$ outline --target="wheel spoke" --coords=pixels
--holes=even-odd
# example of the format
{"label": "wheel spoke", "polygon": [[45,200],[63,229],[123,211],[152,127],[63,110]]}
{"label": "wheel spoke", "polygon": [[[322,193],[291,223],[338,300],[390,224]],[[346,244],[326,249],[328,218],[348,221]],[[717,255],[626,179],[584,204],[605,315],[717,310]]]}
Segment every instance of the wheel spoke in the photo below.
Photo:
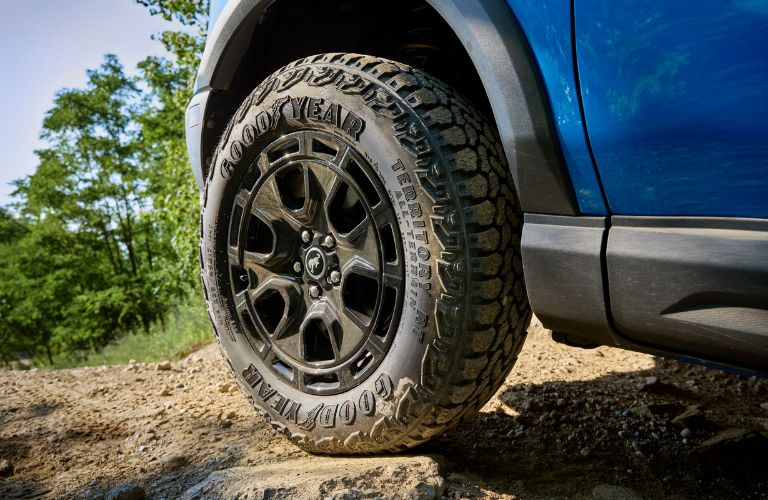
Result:
{"label": "wheel spoke", "polygon": [[255,276],[255,283],[252,283],[251,286],[258,286],[275,277],[281,276],[279,272],[285,265],[285,258],[275,253],[263,254],[246,251],[243,255],[243,266]]}
{"label": "wheel spoke", "polygon": [[401,269],[397,264],[389,262],[385,262],[383,266],[382,280],[384,285],[391,286],[398,289],[403,282],[403,278],[401,274]]}
{"label": "wheel spoke", "polygon": [[354,382],[354,379],[351,372],[350,372],[348,367],[342,367],[335,371],[335,372],[341,385],[344,386],[348,386]]}
{"label": "wheel spoke", "polygon": [[329,168],[318,164],[312,163],[307,166],[307,188],[308,198],[311,202],[309,207],[308,216],[318,230],[325,232],[329,231],[328,209],[327,204],[331,193],[335,192],[340,183],[339,177]]}
{"label": "wheel spoke", "polygon": [[368,219],[359,226],[362,230],[352,239],[342,236],[338,237],[338,246],[337,251],[339,258],[342,262],[350,262],[354,261],[356,257],[361,257],[377,270],[378,266],[371,264],[379,261],[379,250],[377,241],[376,228],[372,225],[367,223]]}
{"label": "wheel spoke", "polygon": [[339,348],[340,355],[343,357],[350,355],[354,350],[364,340],[369,325],[363,318],[356,316],[354,312],[347,309],[344,305],[340,286],[327,292],[327,297],[335,306],[337,312],[335,317],[339,323],[342,333]]}
{"label": "wheel spoke", "polygon": [[248,290],[244,290],[235,295],[235,309],[240,312],[246,312],[250,315],[250,311],[248,307],[251,295]]}
{"label": "wheel spoke", "polygon": [[346,145],[342,145],[338,150],[334,162],[339,168],[344,169],[349,160],[352,158],[352,149]]}
{"label": "wheel spoke", "polygon": [[380,292],[380,277],[377,267],[360,256],[355,256],[342,270],[342,286],[341,299],[343,312],[356,326],[364,332],[370,327]]}
{"label": "wheel spoke", "polygon": [[343,330],[342,355],[345,356],[351,353],[360,343],[365,337],[370,321],[366,322],[362,317],[351,310],[345,307],[339,319]]}
{"label": "wheel spoke", "polygon": [[377,226],[382,227],[389,223],[393,222],[393,215],[387,206],[383,202],[379,202],[378,204],[371,209],[372,216]]}
{"label": "wheel spoke", "polygon": [[347,233],[339,234],[338,238],[343,241],[347,242],[354,246],[358,246],[361,244],[359,240],[364,239],[373,228],[369,218],[367,216],[363,220]]}
{"label": "wheel spoke", "polygon": [[256,161],[256,165],[262,175],[266,174],[270,167],[270,164],[267,153],[263,152],[258,156]]}
{"label": "wheel spoke", "polygon": [[244,189],[241,189],[238,193],[235,200],[235,204],[239,206],[244,209],[248,206],[248,203],[250,199],[250,193]]}
{"label": "wheel spoke", "polygon": [[380,279],[378,266],[361,255],[356,255],[345,265],[343,266],[341,271],[342,275],[342,282],[354,274],[361,275],[374,280],[379,281]]}
{"label": "wheel spoke", "polygon": [[294,327],[296,317],[301,314],[304,305],[298,284],[294,281],[283,277],[273,276],[250,292],[250,297],[259,322],[264,330],[275,339],[283,339],[294,336],[296,331]]}
{"label": "wheel spoke", "polygon": [[303,226],[290,209],[286,207],[280,195],[274,176],[271,176],[265,181],[254,200],[251,211],[253,215],[271,221],[281,221],[288,225],[292,230],[297,231]]}
{"label": "wheel spoke", "polygon": [[318,362],[335,361],[340,359],[339,341],[337,337],[340,330],[339,316],[334,305],[328,300],[322,300],[312,304],[300,326],[302,342],[301,357],[307,362]]}

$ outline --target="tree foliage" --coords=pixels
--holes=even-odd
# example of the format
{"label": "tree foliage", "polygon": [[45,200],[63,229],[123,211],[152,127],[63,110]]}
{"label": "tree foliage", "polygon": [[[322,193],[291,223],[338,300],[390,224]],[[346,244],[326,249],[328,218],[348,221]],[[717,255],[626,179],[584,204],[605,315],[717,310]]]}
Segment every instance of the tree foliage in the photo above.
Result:
{"label": "tree foliage", "polygon": [[9,208],[0,208],[0,362],[7,364],[21,357],[52,362],[53,355],[99,349],[117,337],[134,330],[148,330],[151,323],[162,320],[173,303],[197,284],[196,246],[198,193],[187,161],[184,136],[184,111],[191,94],[194,74],[203,45],[208,0],[136,0],[153,14],[186,26],[180,30],[162,32],[157,38],[172,56],[147,58],[138,65],[137,76],[128,76],[116,56],[107,54],[99,67],[88,71],[84,88],[60,89],[43,121],[41,135],[47,146],[37,152],[38,164],[36,172],[16,182],[15,203]]}

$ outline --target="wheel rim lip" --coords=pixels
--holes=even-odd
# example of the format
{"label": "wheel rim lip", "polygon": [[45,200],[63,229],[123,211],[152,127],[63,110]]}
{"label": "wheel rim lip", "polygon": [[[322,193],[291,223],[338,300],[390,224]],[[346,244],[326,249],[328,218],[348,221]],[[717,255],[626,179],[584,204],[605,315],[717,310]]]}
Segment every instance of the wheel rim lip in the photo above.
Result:
{"label": "wheel rim lip", "polygon": [[[362,188],[344,167],[307,151],[282,157],[271,163],[254,184],[252,188],[240,221],[239,264],[243,263],[242,240],[249,217],[253,217],[250,209],[268,180],[273,179],[281,172],[297,167],[304,168],[305,175],[311,171],[309,164],[329,169],[351,189],[365,210],[365,217],[358,225],[366,221],[372,225],[375,233],[378,274],[376,299],[367,329],[359,342],[340,359],[308,362],[286,352],[270,340],[270,334],[263,330],[260,320],[256,322],[256,333],[269,348],[260,350],[252,341],[247,328],[243,326],[247,338],[254,350],[269,368],[274,368],[262,351],[269,351],[294,371],[294,378],[306,375],[320,376],[345,370],[349,373],[351,365],[371,353],[371,337],[378,337],[376,330],[386,313],[381,311],[386,287],[395,289],[394,307],[388,318],[383,338],[376,338],[378,352],[366,366],[346,383],[339,378],[339,388],[324,388],[298,387],[303,392],[311,394],[330,394],[342,392],[354,388],[368,378],[382,362],[394,339],[403,305],[405,275],[402,244],[396,213],[388,194],[379,178],[364,156],[354,146],[343,139],[327,132],[314,130],[302,130],[283,135],[260,149],[249,168],[261,170],[257,164],[258,158],[293,134],[302,133],[305,143],[308,137],[317,136],[344,144],[348,149],[349,154],[376,190],[380,202],[372,207]],[[334,287],[330,282],[330,272],[334,270],[328,260],[328,253],[335,253],[336,248],[327,252],[316,243],[317,231],[309,248],[303,250],[299,260],[302,265],[301,277],[283,276],[300,285],[308,285],[307,275],[323,289],[325,284]],[[395,239],[396,260],[399,282],[397,286],[385,282],[383,275],[390,264],[383,255],[382,230],[388,223]],[[308,273],[307,253],[317,250],[324,260],[323,273]],[[372,208],[384,203],[388,216],[382,226],[374,216]],[[326,231],[337,236],[335,245],[339,245],[339,236],[351,233],[339,233],[327,219]],[[334,194],[324,193],[322,210],[327,210]],[[340,297],[344,290],[346,275],[341,272],[342,278],[336,286]],[[305,303],[304,322],[310,312],[311,307]],[[258,316],[251,301],[249,309],[251,316]],[[301,232],[297,232],[297,241],[302,244]],[[300,324],[300,320],[290,327],[295,330]],[[292,384],[296,380],[286,380]],[[237,311],[241,320],[241,312]]]}

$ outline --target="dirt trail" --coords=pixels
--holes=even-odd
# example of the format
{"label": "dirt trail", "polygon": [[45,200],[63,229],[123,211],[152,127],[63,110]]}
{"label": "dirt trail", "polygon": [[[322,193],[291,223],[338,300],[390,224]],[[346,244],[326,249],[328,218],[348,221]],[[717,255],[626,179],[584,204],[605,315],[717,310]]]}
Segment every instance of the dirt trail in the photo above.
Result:
{"label": "dirt trail", "polygon": [[[768,382],[608,348],[578,350],[555,344],[540,326],[534,326],[519,361],[503,387],[478,416],[412,453],[438,462],[442,494],[447,497],[558,498],[627,498],[768,498],[768,469],[764,466],[768,450]],[[0,498],[33,497],[99,497],[126,480],[140,486],[150,498],[175,498],[218,470],[249,472],[247,467],[274,467],[281,463],[289,471],[309,471],[319,464],[326,468],[335,463],[299,451],[265,424],[236,389],[215,345],[168,366],[149,364],[54,371],[0,372]],[[393,459],[380,459],[391,471],[416,462],[427,471],[430,465],[419,458],[405,456]],[[409,496],[420,490],[405,489],[388,493]],[[349,467],[350,459],[339,459],[339,468]]]}

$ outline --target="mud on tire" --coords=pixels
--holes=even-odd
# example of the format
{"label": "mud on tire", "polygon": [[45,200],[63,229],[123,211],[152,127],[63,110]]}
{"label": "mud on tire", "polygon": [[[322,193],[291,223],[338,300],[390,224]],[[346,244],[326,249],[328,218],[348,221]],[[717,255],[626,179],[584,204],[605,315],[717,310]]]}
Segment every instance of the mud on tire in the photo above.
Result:
{"label": "mud on tire", "polygon": [[370,453],[402,450],[428,440],[462,419],[473,416],[499,387],[517,358],[530,318],[520,256],[521,215],[496,130],[470,104],[433,77],[400,63],[354,54],[322,54],[291,63],[268,78],[245,100],[220,140],[203,195],[201,254],[202,276],[210,317],[221,347],[242,391],[273,426],[306,451],[322,453]]}

